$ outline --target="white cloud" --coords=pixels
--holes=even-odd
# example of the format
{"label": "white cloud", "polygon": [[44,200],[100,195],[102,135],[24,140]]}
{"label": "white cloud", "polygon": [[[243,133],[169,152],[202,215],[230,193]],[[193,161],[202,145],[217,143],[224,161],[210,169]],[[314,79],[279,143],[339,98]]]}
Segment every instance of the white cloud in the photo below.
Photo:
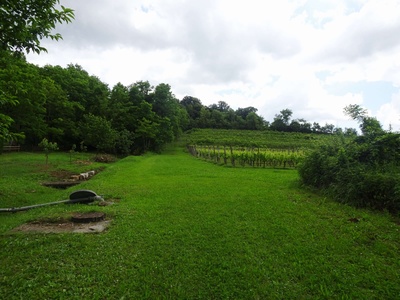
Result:
{"label": "white cloud", "polygon": [[372,0],[365,3],[361,10],[347,15],[338,16],[326,25],[323,32],[324,32],[323,46],[320,53],[321,59],[330,60],[337,63],[352,63],[366,57],[370,57],[379,53],[384,53],[400,46],[400,37],[398,34],[400,27],[400,2],[393,0],[380,1]]}
{"label": "white cloud", "polygon": [[394,131],[400,131],[400,92],[397,92],[399,93],[393,95],[391,101],[391,102],[383,104],[379,110],[376,117],[380,121],[384,128],[385,129],[389,129],[390,125]]}
{"label": "white cloud", "polygon": [[[41,65],[77,63],[90,73],[98,76],[112,87],[117,81],[127,85],[139,80],[148,80],[154,85],[162,82],[169,83],[178,98],[188,95],[200,98],[205,105],[225,100],[232,108],[255,106],[268,121],[283,108],[292,108],[295,117],[323,123],[327,122],[346,127],[347,118],[342,113],[343,107],[351,103],[366,104],[365,93],[348,90],[338,95],[328,88],[337,85],[349,85],[361,82],[387,82],[398,88],[400,84],[400,58],[397,54],[400,49],[400,2],[396,0],[339,0],[335,1],[299,0],[266,1],[260,0],[235,1],[221,0],[190,1],[186,0],[140,0],[132,1],[64,0],[62,4],[75,10],[76,19],[71,23],[56,27],[65,39],[58,42],[46,41],[43,45],[49,49],[49,54],[28,55],[28,60]],[[378,115],[388,122],[395,123],[396,101],[386,95],[375,106],[380,107]]]}

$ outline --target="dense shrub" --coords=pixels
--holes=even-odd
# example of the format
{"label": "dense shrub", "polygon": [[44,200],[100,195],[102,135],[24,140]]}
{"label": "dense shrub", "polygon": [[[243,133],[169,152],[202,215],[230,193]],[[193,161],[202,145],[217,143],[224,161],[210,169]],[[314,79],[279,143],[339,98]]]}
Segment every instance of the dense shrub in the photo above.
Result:
{"label": "dense shrub", "polygon": [[338,169],[338,163],[336,155],[337,155],[338,151],[337,147],[333,145],[323,146],[307,154],[305,158],[301,164],[299,168],[299,173],[302,180],[304,184],[318,188],[328,188],[335,179]]}
{"label": "dense shrub", "polygon": [[359,207],[368,207],[381,210],[385,209],[391,212],[396,212],[400,211],[400,172],[399,163],[400,135],[392,133],[385,133],[371,137],[362,136],[356,138],[350,142],[340,144],[324,145],[308,154],[299,168],[299,174],[302,182],[306,185],[321,189],[329,193],[335,199],[340,202],[350,204]]}

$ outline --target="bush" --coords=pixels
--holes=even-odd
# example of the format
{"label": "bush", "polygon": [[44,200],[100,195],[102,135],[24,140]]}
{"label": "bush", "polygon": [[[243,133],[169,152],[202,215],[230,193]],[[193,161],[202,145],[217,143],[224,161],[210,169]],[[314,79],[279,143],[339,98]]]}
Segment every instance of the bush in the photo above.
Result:
{"label": "bush", "polygon": [[312,186],[318,188],[328,188],[332,182],[333,182],[337,172],[337,159],[335,155],[337,151],[334,146],[323,146],[311,152],[305,157],[303,161],[300,165],[298,170],[303,183],[307,185]]}
{"label": "bush", "polygon": [[328,192],[337,201],[353,205],[357,207],[368,207],[381,210],[385,209],[394,213],[400,211],[400,172],[398,154],[400,135],[390,133],[371,139],[365,139],[361,137],[355,139],[349,143],[340,145],[325,145],[309,153],[299,167],[299,173],[302,183]]}
{"label": "bush", "polygon": [[372,169],[366,169],[362,170],[360,166],[358,169],[353,169],[350,171],[344,172],[342,169],[338,176],[339,180],[331,187],[335,198],[341,202],[350,204],[359,207],[368,207],[374,209],[383,210],[385,209],[394,213],[400,210],[400,184],[400,176],[398,173],[384,172]]}

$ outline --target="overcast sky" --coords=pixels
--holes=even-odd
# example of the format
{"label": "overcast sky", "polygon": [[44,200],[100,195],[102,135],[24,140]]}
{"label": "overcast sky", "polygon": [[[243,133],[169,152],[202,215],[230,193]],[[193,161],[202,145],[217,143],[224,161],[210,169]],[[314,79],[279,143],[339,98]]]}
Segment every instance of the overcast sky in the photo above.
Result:
{"label": "overcast sky", "polygon": [[92,75],[97,76],[111,88],[118,82],[128,85],[140,80],[147,80],[154,86],[160,83],[169,83],[175,96],[180,100],[187,95],[199,98],[204,105],[225,101],[233,108],[254,106],[266,120],[272,121],[275,114],[286,108],[293,110],[293,118],[305,118],[308,122],[330,123],[340,127],[358,127],[343,114],[343,108],[349,104],[361,104],[388,129],[390,123],[395,131],[400,129],[400,0],[390,0],[234,0],[60,0],[63,5],[75,10],[75,20],[71,23],[58,26],[56,32],[61,33],[64,39],[58,42],[44,41],[43,45],[48,49],[48,54],[28,54],[28,61],[42,66],[46,64],[66,66],[70,63],[79,64]]}

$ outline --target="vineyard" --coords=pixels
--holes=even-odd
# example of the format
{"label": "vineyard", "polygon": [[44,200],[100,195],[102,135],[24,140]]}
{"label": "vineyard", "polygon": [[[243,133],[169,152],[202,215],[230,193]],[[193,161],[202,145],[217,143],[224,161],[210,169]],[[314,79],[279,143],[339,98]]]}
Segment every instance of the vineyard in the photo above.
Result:
{"label": "vineyard", "polygon": [[334,135],[308,134],[266,131],[234,130],[197,129],[185,134],[184,139],[188,150],[190,154],[196,157],[219,164],[227,165],[233,167],[240,166],[286,168],[295,168],[303,159],[307,150],[315,148],[319,145],[331,142],[340,137]]}
{"label": "vineyard", "polygon": [[284,150],[260,148],[251,148],[235,147],[231,146],[227,147],[226,146],[220,147],[221,146],[187,145],[188,150],[193,156],[214,162],[218,164],[229,165],[235,167],[235,166],[270,167],[281,167],[285,168],[290,167],[295,168],[304,156],[304,150]]}

